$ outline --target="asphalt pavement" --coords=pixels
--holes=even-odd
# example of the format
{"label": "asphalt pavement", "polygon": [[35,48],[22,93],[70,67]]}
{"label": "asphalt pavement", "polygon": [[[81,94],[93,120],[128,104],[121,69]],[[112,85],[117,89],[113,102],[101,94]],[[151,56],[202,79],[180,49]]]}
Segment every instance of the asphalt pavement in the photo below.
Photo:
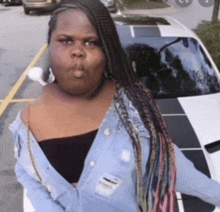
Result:
{"label": "asphalt pavement", "polygon": [[[14,6],[6,7],[0,4],[0,85],[0,212],[23,212],[22,198],[23,193],[22,186],[16,181],[16,176],[14,171],[15,163],[13,148],[13,142],[12,135],[8,128],[10,123],[14,120],[19,110],[20,110],[29,102],[38,97],[41,91],[41,87],[38,83],[30,81],[24,74],[29,65],[43,45],[46,43],[46,34],[47,24],[49,16],[45,14],[33,14],[29,16],[24,15],[22,6]],[[20,78],[23,74],[24,81]]]}

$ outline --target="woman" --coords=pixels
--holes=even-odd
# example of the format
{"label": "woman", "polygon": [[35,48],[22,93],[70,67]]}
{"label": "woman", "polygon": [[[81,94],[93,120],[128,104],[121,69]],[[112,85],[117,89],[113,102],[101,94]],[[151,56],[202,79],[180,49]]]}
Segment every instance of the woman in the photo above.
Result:
{"label": "woman", "polygon": [[173,145],[159,111],[149,91],[143,88],[137,79],[120,44],[114,24],[106,8],[97,0],[63,0],[52,15],[49,24],[48,38],[50,67],[55,77],[55,81],[46,85],[43,89],[40,99],[36,102],[27,106],[10,127],[13,133],[17,159],[16,170],[18,181],[23,185],[36,212],[42,212],[103,211],[107,212],[114,211],[152,211],[157,212],[174,211],[175,191],[197,196],[211,204],[220,205],[220,185],[196,170],[190,161],[186,159],[177,147]]}

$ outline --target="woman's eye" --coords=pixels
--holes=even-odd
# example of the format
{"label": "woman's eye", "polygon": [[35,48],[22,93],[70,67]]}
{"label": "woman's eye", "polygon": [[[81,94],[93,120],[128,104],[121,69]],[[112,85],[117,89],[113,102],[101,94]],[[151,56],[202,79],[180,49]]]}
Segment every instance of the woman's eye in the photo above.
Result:
{"label": "woman's eye", "polygon": [[91,46],[97,46],[98,44],[98,42],[93,40],[89,40],[85,42],[86,45]]}
{"label": "woman's eye", "polygon": [[60,39],[59,41],[64,44],[72,44],[73,41],[70,39]]}

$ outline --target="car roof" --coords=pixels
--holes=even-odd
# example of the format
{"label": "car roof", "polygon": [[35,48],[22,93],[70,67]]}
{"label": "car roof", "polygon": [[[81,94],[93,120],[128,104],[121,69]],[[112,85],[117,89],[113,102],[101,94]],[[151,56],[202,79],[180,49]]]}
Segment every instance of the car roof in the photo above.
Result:
{"label": "car roof", "polygon": [[[142,37],[140,36],[148,37],[152,37],[152,36],[156,37],[160,36],[161,37],[191,37],[197,39],[199,39],[198,38],[195,33],[186,27],[176,20],[168,16],[150,16],[136,15],[131,14],[127,15],[122,15],[113,17],[114,20],[117,28],[130,28],[131,36],[134,37]],[[144,28],[147,29],[143,32]]]}

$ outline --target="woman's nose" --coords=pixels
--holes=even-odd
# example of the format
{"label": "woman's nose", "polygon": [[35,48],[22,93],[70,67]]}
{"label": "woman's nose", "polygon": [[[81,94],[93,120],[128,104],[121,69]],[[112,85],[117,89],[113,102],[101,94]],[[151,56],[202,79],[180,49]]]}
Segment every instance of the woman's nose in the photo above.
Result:
{"label": "woman's nose", "polygon": [[84,47],[82,47],[79,45],[73,45],[71,49],[71,52],[70,53],[71,57],[85,57],[85,52],[83,48]]}

